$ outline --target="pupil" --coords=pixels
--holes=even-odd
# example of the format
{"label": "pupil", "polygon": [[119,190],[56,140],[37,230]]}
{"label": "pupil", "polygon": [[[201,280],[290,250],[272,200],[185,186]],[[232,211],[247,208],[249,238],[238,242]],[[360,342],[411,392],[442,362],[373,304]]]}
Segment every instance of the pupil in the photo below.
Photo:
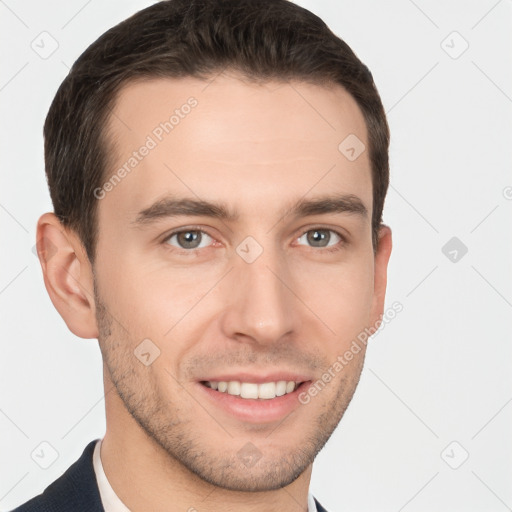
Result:
{"label": "pupil", "polygon": [[[314,245],[318,242],[325,242],[329,243],[330,235],[327,230],[312,230],[308,236],[308,242],[313,244]],[[324,245],[319,245],[322,246]]]}
{"label": "pupil", "polygon": [[[200,233],[196,231],[189,231],[178,234],[179,243],[185,248],[195,248],[199,245],[200,241]],[[199,243],[196,242],[199,240]]]}

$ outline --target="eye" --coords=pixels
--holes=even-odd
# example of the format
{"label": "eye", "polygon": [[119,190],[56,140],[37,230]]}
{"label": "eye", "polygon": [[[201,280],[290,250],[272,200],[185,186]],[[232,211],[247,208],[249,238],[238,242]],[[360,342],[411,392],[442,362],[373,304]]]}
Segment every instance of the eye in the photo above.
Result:
{"label": "eye", "polygon": [[316,248],[329,248],[328,251],[334,251],[342,247],[335,247],[341,244],[339,242],[345,243],[345,238],[337,232],[330,229],[322,228],[315,228],[307,231],[297,239],[300,242],[305,237],[308,244]]}
{"label": "eye", "polygon": [[[185,229],[179,231],[173,232],[164,239],[163,243],[186,252],[193,252],[193,250],[205,248],[209,246],[214,240],[209,234],[202,230],[198,229]],[[333,252],[342,248],[346,240],[341,234],[331,229],[323,228],[315,228],[307,231],[296,239],[302,246],[305,237],[307,244],[314,248],[324,249],[327,252]]]}
{"label": "eye", "polygon": [[169,235],[164,241],[166,243],[179,249],[200,249],[208,246],[213,239],[206,232],[196,229],[189,229],[187,230],[178,231]]}

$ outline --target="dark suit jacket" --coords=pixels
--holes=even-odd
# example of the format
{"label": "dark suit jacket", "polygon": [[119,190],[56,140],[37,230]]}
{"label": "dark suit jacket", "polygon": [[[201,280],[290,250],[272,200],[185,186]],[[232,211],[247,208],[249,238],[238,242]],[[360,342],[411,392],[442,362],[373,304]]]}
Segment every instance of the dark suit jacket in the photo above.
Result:
{"label": "dark suit jacket", "polygon": [[[44,492],[12,511],[13,512],[105,512],[102,505],[93,465],[93,452],[97,440],[93,440],[87,445],[79,459],[69,467],[65,473],[46,488]],[[315,500],[318,512],[327,512],[319,503]]]}

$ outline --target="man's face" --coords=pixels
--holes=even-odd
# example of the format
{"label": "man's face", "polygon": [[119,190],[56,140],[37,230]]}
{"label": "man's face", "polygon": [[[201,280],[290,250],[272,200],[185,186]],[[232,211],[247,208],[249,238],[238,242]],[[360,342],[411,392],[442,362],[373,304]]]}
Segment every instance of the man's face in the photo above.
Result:
{"label": "man's face", "polygon": [[[371,233],[372,189],[368,151],[351,162],[337,147],[351,133],[368,146],[364,119],[354,100],[339,87],[330,89],[303,83],[254,85],[223,74],[209,84],[192,78],[131,83],[121,91],[109,123],[114,163],[107,171],[106,180],[125,164],[125,171],[99,202],[99,232],[95,268],[96,299],[99,339],[107,370],[106,375],[116,387],[107,398],[107,420],[126,430],[142,428],[165,452],[201,478],[223,488],[249,491],[277,489],[292,482],[310,465],[339,422],[354,393],[363,364],[364,348],[305,405],[298,396],[330,369],[361,331],[375,322],[382,311],[382,301],[374,295],[374,258]],[[258,384],[285,381],[306,382],[297,390],[275,398],[244,398],[207,387],[205,381],[230,381],[228,391],[249,396],[256,393],[283,394],[283,384]],[[294,209],[295,203],[351,197],[349,212],[326,202],[323,209]],[[219,215],[186,202],[187,211],[164,201],[173,199],[208,202],[223,206],[231,216]],[[122,403],[125,409],[108,418],[109,401]]]}

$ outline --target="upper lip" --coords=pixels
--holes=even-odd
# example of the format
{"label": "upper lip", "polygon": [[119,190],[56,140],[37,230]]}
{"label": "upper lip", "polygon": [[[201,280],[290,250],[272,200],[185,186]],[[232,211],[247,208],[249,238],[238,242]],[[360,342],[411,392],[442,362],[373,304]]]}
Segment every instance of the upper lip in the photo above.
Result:
{"label": "upper lip", "polygon": [[233,381],[237,381],[251,383],[256,383],[258,384],[268,382],[288,381],[303,382],[311,380],[311,377],[304,374],[286,371],[277,371],[279,372],[265,373],[260,372],[256,374],[254,373],[245,372],[218,374],[218,375],[201,378],[200,381],[212,381],[216,382],[227,381],[225,382]]}

